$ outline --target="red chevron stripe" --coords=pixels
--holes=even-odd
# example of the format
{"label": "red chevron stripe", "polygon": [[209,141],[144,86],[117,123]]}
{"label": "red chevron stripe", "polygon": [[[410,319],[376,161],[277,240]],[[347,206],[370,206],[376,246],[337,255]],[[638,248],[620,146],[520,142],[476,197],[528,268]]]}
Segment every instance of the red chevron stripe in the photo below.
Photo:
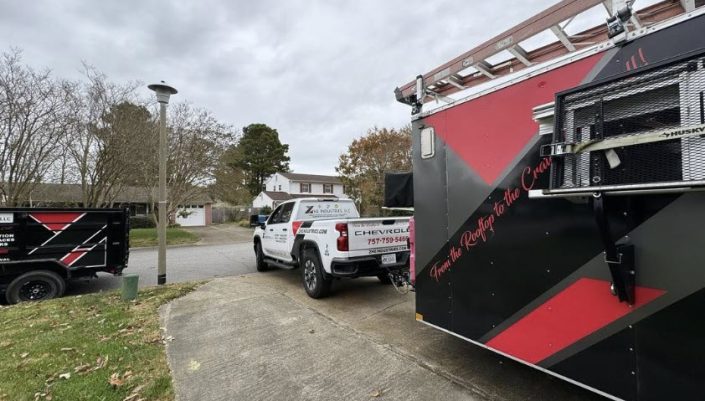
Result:
{"label": "red chevron stripe", "polygon": [[30,217],[42,224],[50,231],[60,231],[65,229],[79,218],[86,213],[55,213],[47,212],[45,213],[34,213],[30,214]]}
{"label": "red chevron stripe", "polygon": [[487,346],[533,364],[537,363],[621,318],[664,294],[664,290],[641,287],[636,287],[636,304],[632,307],[624,303],[620,303],[610,292],[610,282],[586,278],[581,278],[571,285],[532,311],[488,342]]}
{"label": "red chevron stripe", "polygon": [[441,113],[434,114],[426,118],[425,122],[434,127],[436,133],[488,184],[492,184],[507,168],[529,141],[538,131],[538,124],[533,120],[532,109],[537,106],[552,102],[556,93],[577,86],[604,55],[598,54],[531,78],[451,108]]}
{"label": "red chevron stripe", "polygon": [[90,251],[90,249],[79,249],[71,251],[60,260],[68,266],[70,266]]}

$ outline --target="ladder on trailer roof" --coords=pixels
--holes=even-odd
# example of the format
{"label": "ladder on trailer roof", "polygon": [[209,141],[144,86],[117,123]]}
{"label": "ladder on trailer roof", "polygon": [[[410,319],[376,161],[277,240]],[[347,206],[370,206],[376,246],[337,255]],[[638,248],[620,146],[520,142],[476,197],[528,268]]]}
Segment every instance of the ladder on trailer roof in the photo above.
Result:
{"label": "ladder on trailer roof", "polygon": [[[455,58],[395,90],[395,94],[398,101],[414,106],[413,115],[419,111],[422,103],[441,98],[448,95],[492,80],[538,63],[552,60],[567,54],[609,39],[614,32],[605,24],[571,36],[565,31],[565,27],[578,15],[598,5],[603,4],[608,17],[623,27],[625,31],[642,28],[675,16],[692,11],[704,4],[705,0],[666,0],[638,11],[630,11],[634,0],[562,0],[557,4]],[[524,50],[520,43],[548,30],[557,37],[558,41],[531,51]],[[496,65],[491,64],[486,60],[504,51],[509,52],[513,57]],[[627,15],[621,12],[627,9],[631,12]]]}

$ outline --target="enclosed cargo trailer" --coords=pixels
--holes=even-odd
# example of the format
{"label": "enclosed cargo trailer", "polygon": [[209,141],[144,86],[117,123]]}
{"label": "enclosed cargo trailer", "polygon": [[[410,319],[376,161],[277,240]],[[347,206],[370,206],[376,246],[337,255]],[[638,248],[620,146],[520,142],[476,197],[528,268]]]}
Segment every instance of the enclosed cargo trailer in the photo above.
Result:
{"label": "enclosed cargo trailer", "polygon": [[[413,150],[414,253],[417,320],[610,398],[629,400],[704,400],[705,366],[705,188],[705,15],[701,2],[664,1],[640,12],[607,7],[615,17],[607,26],[588,31],[581,36],[605,39],[596,44],[583,45],[551,24],[563,21],[599,2],[565,0],[538,16],[396,90],[397,99],[412,106]],[[560,42],[529,53],[522,50],[518,42],[538,32],[540,27],[554,30]],[[492,67],[482,59],[510,47],[516,58]]]}

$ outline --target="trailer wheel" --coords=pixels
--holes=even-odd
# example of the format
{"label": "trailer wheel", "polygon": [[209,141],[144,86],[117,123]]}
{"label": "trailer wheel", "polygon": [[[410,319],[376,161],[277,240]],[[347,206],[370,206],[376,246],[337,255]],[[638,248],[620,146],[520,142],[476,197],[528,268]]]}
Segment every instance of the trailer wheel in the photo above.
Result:
{"label": "trailer wheel", "polygon": [[15,304],[19,302],[44,300],[61,297],[64,293],[66,284],[62,277],[53,272],[45,270],[39,270],[26,273],[14,279],[8,286],[6,292],[6,299],[9,304]]}
{"label": "trailer wheel", "polygon": [[331,288],[332,282],[331,278],[326,277],[325,273],[322,268],[321,263],[316,253],[313,249],[305,249],[303,253],[303,257],[301,261],[302,269],[302,275],[304,288],[307,294],[313,298],[321,298],[327,296],[329,293]]}
{"label": "trailer wheel", "polygon": [[258,272],[263,272],[269,270],[269,266],[268,265],[264,260],[264,255],[262,249],[261,243],[257,242],[255,245],[256,261],[256,267]]}

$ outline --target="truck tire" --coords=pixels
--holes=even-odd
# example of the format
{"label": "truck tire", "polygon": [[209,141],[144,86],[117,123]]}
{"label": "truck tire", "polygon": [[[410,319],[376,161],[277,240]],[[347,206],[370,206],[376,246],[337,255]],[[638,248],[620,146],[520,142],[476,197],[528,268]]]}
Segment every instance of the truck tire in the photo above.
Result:
{"label": "truck tire", "polygon": [[6,299],[9,304],[15,304],[19,302],[46,300],[61,297],[64,293],[66,284],[63,278],[54,272],[45,270],[38,270],[29,272],[21,275],[13,280],[8,286],[6,290]]}
{"label": "truck tire", "polygon": [[316,299],[326,297],[330,292],[332,283],[332,279],[326,276],[316,252],[312,249],[305,249],[301,261],[303,285],[306,292],[309,296]]}
{"label": "truck tire", "polygon": [[269,270],[269,265],[265,262],[261,244],[262,243],[258,242],[255,244],[256,262],[256,267],[258,272],[263,272]]}

